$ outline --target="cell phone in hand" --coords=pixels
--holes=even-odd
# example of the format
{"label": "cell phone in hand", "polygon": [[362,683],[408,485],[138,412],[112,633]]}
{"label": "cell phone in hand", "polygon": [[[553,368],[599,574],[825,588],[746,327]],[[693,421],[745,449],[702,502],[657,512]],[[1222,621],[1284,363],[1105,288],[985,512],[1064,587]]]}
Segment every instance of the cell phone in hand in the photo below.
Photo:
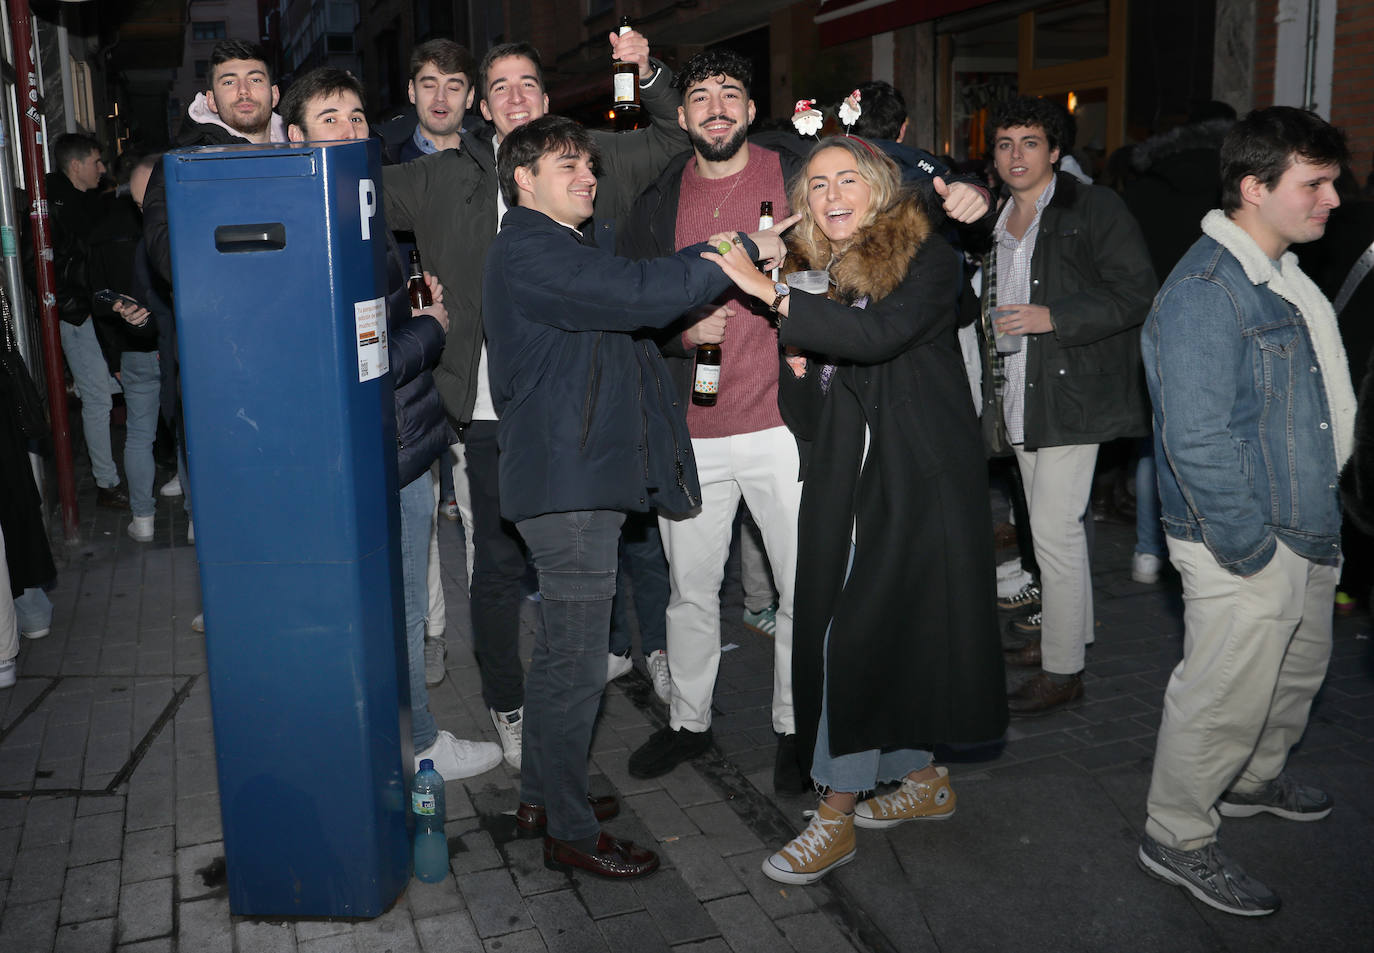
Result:
{"label": "cell phone in hand", "polygon": [[93,296],[94,301],[103,305],[113,308],[115,304],[122,304],[127,307],[140,308],[140,303],[131,296],[116,292],[107,288],[96,291]]}

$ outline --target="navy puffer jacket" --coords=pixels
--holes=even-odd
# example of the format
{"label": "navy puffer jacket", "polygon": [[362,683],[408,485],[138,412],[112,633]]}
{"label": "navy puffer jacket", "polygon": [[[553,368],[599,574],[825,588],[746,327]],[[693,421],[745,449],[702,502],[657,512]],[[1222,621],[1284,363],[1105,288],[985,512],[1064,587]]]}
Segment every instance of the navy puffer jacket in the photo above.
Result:
{"label": "navy puffer jacket", "polygon": [[399,485],[403,487],[418,478],[456,440],[434,382],[432,370],[437,364],[444,345],[445,332],[437,321],[428,314],[412,317],[404,270],[396,242],[387,231],[387,308],[389,331],[389,357],[395,395]]}

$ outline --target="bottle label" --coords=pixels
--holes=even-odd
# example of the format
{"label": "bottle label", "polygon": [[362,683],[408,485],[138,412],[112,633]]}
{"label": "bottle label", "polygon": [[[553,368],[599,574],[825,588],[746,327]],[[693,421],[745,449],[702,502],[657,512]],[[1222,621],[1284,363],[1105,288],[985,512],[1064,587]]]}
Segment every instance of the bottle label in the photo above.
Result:
{"label": "bottle label", "polygon": [[709,365],[698,363],[696,367],[694,386],[694,391],[699,394],[717,394],[719,390],[719,383],[721,371],[720,365]]}
{"label": "bottle label", "polygon": [[774,227],[774,220],[772,216],[767,216],[761,215],[759,221],[759,230],[761,231]]}
{"label": "bottle label", "polygon": [[631,103],[635,102],[636,85],[638,81],[638,74],[634,71],[614,73],[614,103]]}
{"label": "bottle label", "polygon": [[434,816],[436,812],[436,798],[434,792],[412,792],[412,805],[413,813],[422,816]]}

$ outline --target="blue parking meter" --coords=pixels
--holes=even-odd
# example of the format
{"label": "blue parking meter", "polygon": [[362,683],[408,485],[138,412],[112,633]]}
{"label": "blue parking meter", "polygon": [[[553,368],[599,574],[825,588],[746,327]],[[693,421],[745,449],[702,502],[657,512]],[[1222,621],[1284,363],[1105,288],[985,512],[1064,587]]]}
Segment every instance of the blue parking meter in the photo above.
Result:
{"label": "blue parking meter", "polygon": [[187,460],[205,618],[208,666],[231,914],[251,916],[370,917],[383,913],[405,888],[409,874],[406,793],[412,760],[399,543],[394,396],[387,360],[385,245],[377,145],[360,141],[329,145],[226,146],[169,153],[163,160],[171,239]]}

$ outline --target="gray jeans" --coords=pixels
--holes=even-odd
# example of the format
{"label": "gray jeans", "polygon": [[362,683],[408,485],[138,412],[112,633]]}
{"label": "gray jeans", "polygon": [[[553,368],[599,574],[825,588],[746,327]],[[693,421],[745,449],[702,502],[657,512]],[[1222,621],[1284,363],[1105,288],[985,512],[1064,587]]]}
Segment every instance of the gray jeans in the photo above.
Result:
{"label": "gray jeans", "polygon": [[617,511],[595,510],[541,515],[519,522],[517,527],[531,552],[538,573],[542,625],[537,629],[531,665],[526,680],[520,801],[546,807],[549,835],[562,841],[595,837],[601,828],[588,803],[588,758],[592,734],[606,679],[606,656],[616,577],[618,541],[625,514]]}

